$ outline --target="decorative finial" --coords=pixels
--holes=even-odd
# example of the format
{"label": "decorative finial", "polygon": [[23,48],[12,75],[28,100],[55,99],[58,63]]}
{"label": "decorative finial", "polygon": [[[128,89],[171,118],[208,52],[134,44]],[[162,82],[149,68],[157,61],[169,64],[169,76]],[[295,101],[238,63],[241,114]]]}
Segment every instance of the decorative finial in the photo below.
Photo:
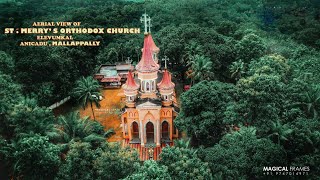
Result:
{"label": "decorative finial", "polygon": [[165,57],[161,60],[165,62],[165,69],[167,69],[167,61],[169,61],[169,59],[165,54]]}

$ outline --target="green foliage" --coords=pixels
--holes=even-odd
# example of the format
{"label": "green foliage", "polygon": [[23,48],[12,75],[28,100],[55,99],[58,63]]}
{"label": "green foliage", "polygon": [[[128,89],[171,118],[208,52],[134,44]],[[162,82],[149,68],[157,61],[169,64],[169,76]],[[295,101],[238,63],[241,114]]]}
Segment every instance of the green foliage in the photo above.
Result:
{"label": "green foliage", "polygon": [[53,179],[57,172],[60,164],[59,155],[60,150],[58,146],[50,143],[48,138],[43,136],[37,135],[31,135],[33,136],[23,138],[19,140],[16,144],[12,144],[13,153],[11,158],[14,160],[13,172],[16,177],[20,177],[24,179]]}
{"label": "green foliage", "polygon": [[7,113],[8,113],[9,109],[11,109],[12,104],[18,102],[21,97],[21,93],[20,91],[21,87],[17,84],[14,83],[12,79],[9,75],[5,75],[1,73],[0,74],[0,90],[1,88],[0,95],[0,114],[3,115]]}
{"label": "green foliage", "polygon": [[0,51],[0,72],[1,72],[5,74],[12,74],[14,71],[14,66],[15,68],[14,62],[11,56],[2,51]]}
{"label": "green foliage", "polygon": [[195,150],[191,149],[175,147],[168,147],[168,146],[162,149],[162,153],[160,155],[160,159],[159,163],[168,167],[169,174],[170,174],[172,179],[195,179],[193,178],[200,179],[212,179],[212,175],[209,168],[208,163],[204,163],[198,158]]}
{"label": "green foliage", "polygon": [[100,105],[100,102],[99,104],[101,94],[100,91],[100,86],[97,80],[93,79],[93,77],[89,76],[86,78],[82,77],[81,79],[76,82],[76,87],[73,89],[72,96],[76,98],[81,104],[84,109],[86,108],[89,102],[92,110],[93,117],[95,120],[95,117],[93,107],[93,102],[99,109]]}
{"label": "green foliage", "polygon": [[58,118],[58,122],[55,126],[55,131],[47,135],[54,141],[65,143],[67,143],[75,141],[82,141],[89,142],[93,145],[97,146],[101,143],[105,142],[104,131],[103,126],[97,122],[91,120],[87,117],[83,118],[80,118],[80,116],[78,112],[72,112],[65,116],[61,116]]}
{"label": "green foliage", "polygon": [[310,173],[308,175],[308,179],[313,179],[315,180],[319,178],[319,175],[318,175],[320,171],[319,165],[320,161],[320,156],[319,152],[316,152],[316,153],[308,155],[301,156],[295,159],[293,163],[292,162],[292,166],[301,167],[309,167],[310,169]]}
{"label": "green foliage", "polygon": [[236,131],[231,133],[224,136],[220,142],[216,145],[210,148],[205,149],[203,153],[204,155],[204,160],[208,163],[213,174],[222,174],[223,179],[254,179],[261,178],[264,176],[261,172],[264,166],[285,166],[286,162],[285,157],[285,152],[280,146],[276,145],[269,140],[264,138],[258,139],[255,134],[256,134],[256,129],[251,127],[248,128],[244,127],[240,127],[240,131]]}
{"label": "green foliage", "polygon": [[88,143],[74,142],[76,143],[71,144],[70,149],[66,157],[66,159],[64,163],[60,166],[59,172],[57,176],[57,179],[82,179],[84,180],[95,179],[94,161],[101,155],[101,150],[99,149],[92,149],[90,144]]}
{"label": "green foliage", "polygon": [[34,99],[24,98],[26,99],[22,99],[19,103],[14,106],[13,110],[10,114],[10,118],[12,123],[11,126],[15,126],[14,131],[16,135],[23,134],[35,133],[43,135],[45,135],[53,129],[54,117],[52,112],[48,109],[43,107],[39,107]]}
{"label": "green foliage", "polygon": [[[150,173],[153,173],[152,169],[152,165],[150,166],[146,165],[141,167],[139,165],[138,153],[134,150],[129,148],[123,148],[119,146],[115,145],[117,146],[111,146],[109,150],[102,153],[100,157],[98,157],[94,164],[94,165],[97,170],[97,174],[99,177],[99,179],[119,179],[124,178],[129,175],[133,177],[137,176],[136,175],[132,175],[135,171],[139,171],[134,174],[146,173],[149,175],[143,177],[157,177],[150,174],[148,174],[149,173],[143,170],[150,170]],[[159,176],[160,178],[162,173],[160,173]]]}
{"label": "green foliage", "polygon": [[273,133],[268,136],[275,137],[276,137],[278,145],[282,144],[281,143],[281,141],[286,141],[288,140],[287,136],[293,132],[293,131],[289,126],[288,124],[282,125],[280,121],[278,119],[276,122],[272,122],[271,132]]}
{"label": "green foliage", "polygon": [[264,55],[266,48],[264,44],[262,39],[258,36],[254,34],[251,33],[244,36],[235,46],[237,55],[237,59],[240,59],[244,61],[245,62],[249,62],[254,59],[256,59]]}
{"label": "green foliage", "polygon": [[286,59],[280,55],[267,55],[269,56],[264,56],[259,59],[260,60],[252,61],[249,65],[249,72],[248,74],[252,75],[256,73],[258,74],[277,75],[280,77],[283,77],[281,78],[286,79],[290,71],[290,67],[288,64],[288,63],[287,59]]}
{"label": "green foliage", "polygon": [[192,82],[197,81],[208,80],[213,79],[213,74],[211,71],[212,67],[212,63],[209,58],[203,57],[205,56],[196,55],[194,56],[192,56],[191,59],[189,63],[192,66],[190,67],[192,72],[189,75],[189,76],[192,80]]}
{"label": "green foliage", "polygon": [[[319,65],[319,3],[313,0],[305,1],[243,0],[239,1],[215,0],[166,0],[139,2],[100,0],[53,0],[21,0],[0,3],[0,29],[7,27],[28,27],[33,22],[42,20],[63,21],[81,21],[83,27],[104,27],[108,25],[115,27],[141,27],[139,19],[145,7],[152,18],[152,31],[154,40],[161,50],[160,57],[166,55],[170,58],[169,70],[178,75],[178,82],[186,83],[183,77],[188,69],[186,65],[190,63],[194,79],[198,83],[181,97],[181,112],[175,121],[180,130],[186,130],[191,139],[190,145],[203,145],[211,147],[203,150],[201,157],[206,160],[215,179],[261,179],[261,167],[267,165],[281,165],[310,166],[310,179],[318,179],[319,170],[319,90],[320,70]],[[90,103],[93,114],[93,102],[99,107],[99,86],[91,77],[97,67],[102,63],[116,63],[124,60],[129,56],[136,62],[140,59],[141,51],[142,35],[74,35],[74,39],[93,40],[101,40],[102,47],[18,47],[16,42],[29,41],[35,37],[0,34],[0,160],[6,158],[6,162],[17,179],[53,179],[58,169],[57,146],[48,142],[61,143],[63,164],[59,169],[58,179],[106,179],[127,177],[133,179],[162,179],[205,178],[207,165],[198,158],[194,151],[186,148],[188,143],[180,141],[175,145],[182,148],[165,148],[163,156],[170,164],[148,161],[142,166],[133,165],[137,160],[133,152],[113,147],[105,143],[105,138],[112,134],[112,130],[105,133],[101,125],[97,122],[79,118],[76,113],[55,120],[50,110],[40,106],[47,106],[67,96],[72,88],[76,87],[73,94],[81,103],[84,108]],[[259,139],[254,134],[255,130],[240,125],[255,126]],[[224,135],[231,127],[240,131]],[[73,83],[80,76],[88,77]],[[216,82],[200,81],[213,78]],[[287,155],[286,161],[282,147]],[[228,83],[236,83],[236,87]]]}
{"label": "green foliage", "polygon": [[318,128],[320,124],[319,119],[318,119],[299,118],[294,121],[290,123],[293,130],[294,131],[287,136],[288,141],[284,144],[284,146],[287,151],[290,162],[291,161],[296,158],[299,158],[299,156],[309,155],[310,156],[316,155],[319,151],[320,143],[320,133],[319,128]]}
{"label": "green foliage", "polygon": [[193,137],[193,140],[198,140],[200,144],[207,145],[211,145],[216,142],[220,139],[224,131],[225,125],[221,120],[225,117],[224,112],[226,110],[228,103],[233,100],[234,86],[231,84],[227,84],[216,81],[202,81],[194,86],[188,91],[181,95],[181,109],[179,114],[175,121],[176,124],[179,129],[187,131],[188,135]]}
{"label": "green foliage", "polygon": [[155,161],[151,160],[148,160],[143,163],[143,166],[140,166],[137,172],[125,178],[125,180],[134,180],[138,179],[145,180],[153,179],[160,180],[171,180],[170,174],[168,172],[168,167],[159,164]]}
{"label": "green foliage", "polygon": [[259,127],[259,132],[265,133],[270,130],[271,120],[276,120],[280,118],[281,114],[282,105],[285,100],[283,96],[285,85],[281,81],[280,77],[275,75],[257,74],[244,78],[240,79],[237,84],[237,99],[236,103],[231,103],[228,109],[229,110],[225,112],[226,116],[224,123],[235,124],[249,124],[254,126]]}

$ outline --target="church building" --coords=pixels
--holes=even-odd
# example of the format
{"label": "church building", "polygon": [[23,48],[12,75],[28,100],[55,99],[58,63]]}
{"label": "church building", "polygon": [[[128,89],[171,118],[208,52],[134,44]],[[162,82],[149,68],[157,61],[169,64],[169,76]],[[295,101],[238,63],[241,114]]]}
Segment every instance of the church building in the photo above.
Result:
{"label": "church building", "polygon": [[166,67],[162,71],[160,68],[158,56],[160,49],[155,45],[150,31],[145,30],[144,41],[142,52],[142,56],[140,62],[136,65],[135,69],[128,72],[126,83],[122,85],[125,97],[126,97],[124,110],[121,116],[123,132],[123,137],[128,140],[130,144],[139,144],[143,147],[149,146],[160,147],[161,145],[171,143],[173,139],[178,137],[178,131],[174,125],[174,120],[177,115],[177,107],[174,106],[173,101],[175,97],[175,85],[172,81],[171,74]]}

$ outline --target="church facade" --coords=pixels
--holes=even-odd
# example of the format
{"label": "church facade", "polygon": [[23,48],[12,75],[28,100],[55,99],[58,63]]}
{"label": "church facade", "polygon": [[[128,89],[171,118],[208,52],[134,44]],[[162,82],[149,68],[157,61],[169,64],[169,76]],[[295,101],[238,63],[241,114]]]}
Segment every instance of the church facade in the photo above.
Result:
{"label": "church facade", "polygon": [[158,54],[160,50],[155,44],[150,32],[145,32],[144,39],[144,43],[142,51],[142,56],[140,61],[136,66],[134,70],[129,71],[126,83],[122,85],[125,97],[125,107],[121,116],[123,137],[128,140],[130,144],[139,144],[143,147],[151,145],[152,146],[159,147],[163,144],[171,143],[173,139],[178,137],[178,131],[174,126],[174,120],[177,115],[177,108],[173,102],[175,99],[175,85],[171,79],[171,74],[166,67],[162,70],[160,69]]}

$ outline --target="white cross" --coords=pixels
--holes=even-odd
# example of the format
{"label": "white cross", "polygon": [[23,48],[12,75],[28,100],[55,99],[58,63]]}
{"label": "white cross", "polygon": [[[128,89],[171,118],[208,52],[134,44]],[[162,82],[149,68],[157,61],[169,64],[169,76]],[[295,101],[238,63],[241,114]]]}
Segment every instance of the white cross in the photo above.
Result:
{"label": "white cross", "polygon": [[132,60],[132,59],[129,58],[131,57],[127,57],[126,62],[127,64],[131,64]]}
{"label": "white cross", "polygon": [[148,28],[150,32],[151,22],[151,18],[147,15],[149,14],[144,13],[144,15],[143,13],[140,19],[141,23],[144,23],[144,29],[145,33],[148,33]]}
{"label": "white cross", "polygon": [[165,61],[165,69],[167,69],[167,61],[169,61],[169,59],[166,55],[162,60],[163,61]]}
{"label": "white cross", "polygon": [[151,29],[152,25],[151,22],[151,18],[149,16],[147,20],[148,20],[148,23],[149,33],[151,33]]}

